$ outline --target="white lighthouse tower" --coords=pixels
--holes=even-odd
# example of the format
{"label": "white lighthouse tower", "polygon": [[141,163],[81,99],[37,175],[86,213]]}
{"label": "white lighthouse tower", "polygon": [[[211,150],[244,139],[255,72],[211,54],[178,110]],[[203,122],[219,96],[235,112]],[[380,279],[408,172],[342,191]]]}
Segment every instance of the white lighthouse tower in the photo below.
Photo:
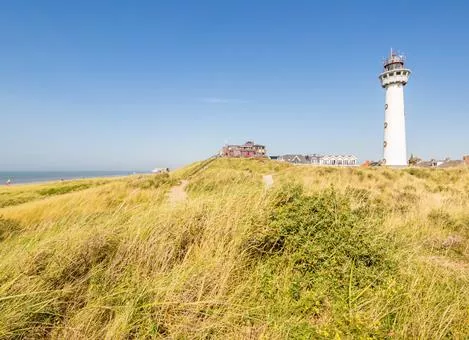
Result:
{"label": "white lighthouse tower", "polygon": [[406,140],[405,123],[404,98],[404,86],[407,84],[411,71],[403,66],[405,61],[403,56],[395,54],[391,49],[391,53],[384,63],[384,72],[378,75],[382,86],[386,91],[385,102],[384,143],[384,151],[383,164],[391,166],[407,166]]}

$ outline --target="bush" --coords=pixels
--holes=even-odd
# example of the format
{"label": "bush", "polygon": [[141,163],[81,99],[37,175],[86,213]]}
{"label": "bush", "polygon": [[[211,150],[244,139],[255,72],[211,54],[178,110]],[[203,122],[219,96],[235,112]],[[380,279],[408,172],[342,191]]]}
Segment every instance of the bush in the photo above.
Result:
{"label": "bush", "polygon": [[[397,273],[397,263],[393,251],[396,247],[390,238],[376,231],[378,226],[382,221],[382,207],[371,202],[364,193],[352,191],[346,194],[339,194],[334,188],[308,196],[304,194],[301,185],[284,186],[271,197],[271,208],[266,228],[247,243],[250,258],[262,267],[263,294],[271,300],[276,301],[276,293],[285,273],[284,269],[289,267],[290,275],[285,284],[289,292],[289,301],[302,317],[318,317],[325,312],[326,308],[332,309],[338,319],[344,318],[344,333],[350,327],[367,328],[366,323],[358,325],[349,314],[360,299],[366,297]],[[330,307],[330,299],[336,302]]]}
{"label": "bush", "polygon": [[352,208],[351,197],[356,196],[355,190],[345,195],[337,193],[333,188],[310,196],[304,195],[300,186],[296,185],[289,188],[284,188],[274,197],[272,210],[269,220],[269,230],[267,238],[283,245],[277,248],[277,252],[287,253],[295,258],[295,268],[303,273],[316,273],[324,269],[331,269],[337,265],[340,269],[344,265],[349,266],[353,262],[356,266],[388,268],[387,253],[383,238],[377,241],[377,235],[374,235],[373,227],[382,222],[378,213],[373,215],[373,207],[368,206]]}
{"label": "bush", "polygon": [[72,183],[74,184],[69,184],[59,185],[52,187],[44,189],[38,191],[39,194],[43,196],[49,196],[65,194],[71,192],[87,189],[93,185],[90,183]]}

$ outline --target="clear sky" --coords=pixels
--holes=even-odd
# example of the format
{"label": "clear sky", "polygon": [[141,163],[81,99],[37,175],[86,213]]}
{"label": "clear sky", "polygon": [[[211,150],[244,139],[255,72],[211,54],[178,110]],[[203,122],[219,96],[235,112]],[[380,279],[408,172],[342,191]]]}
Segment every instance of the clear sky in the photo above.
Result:
{"label": "clear sky", "polygon": [[469,1],[303,1],[245,0],[97,1],[3,0],[0,12],[0,170],[143,170],[164,166],[175,167],[213,155],[225,142],[240,143],[250,139],[267,146],[270,154],[299,153],[353,153],[362,160],[382,158],[384,92],[378,81],[382,60],[392,47],[404,53],[413,73],[405,90],[408,152],[425,158],[460,157],[469,150]]}

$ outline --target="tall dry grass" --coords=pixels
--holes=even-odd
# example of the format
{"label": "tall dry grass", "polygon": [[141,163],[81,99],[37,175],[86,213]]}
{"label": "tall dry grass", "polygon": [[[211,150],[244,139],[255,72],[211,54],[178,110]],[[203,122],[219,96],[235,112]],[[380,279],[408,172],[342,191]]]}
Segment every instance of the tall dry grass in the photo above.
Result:
{"label": "tall dry grass", "polygon": [[[74,189],[61,189],[61,183],[0,189],[0,201],[7,202],[0,211],[0,338],[257,338],[281,339],[286,338],[467,338],[469,333],[469,172],[467,168],[440,170],[345,169],[298,167],[268,161],[219,159],[194,164],[171,175],[145,176],[94,182],[88,186],[68,185]],[[174,205],[168,198],[169,189],[183,179],[189,180],[187,200]],[[263,186],[262,177],[273,173],[274,185],[270,190]],[[30,198],[14,202],[19,197]]]}

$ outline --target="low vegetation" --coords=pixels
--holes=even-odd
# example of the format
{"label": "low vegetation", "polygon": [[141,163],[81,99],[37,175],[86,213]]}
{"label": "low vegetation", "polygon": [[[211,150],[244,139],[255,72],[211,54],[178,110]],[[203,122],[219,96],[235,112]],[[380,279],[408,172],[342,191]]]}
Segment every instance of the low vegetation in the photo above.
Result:
{"label": "low vegetation", "polygon": [[43,198],[50,196],[59,195],[81,190],[101,185],[107,183],[110,179],[95,180],[97,179],[92,179],[86,180],[63,181],[54,183],[40,184],[33,184],[7,187],[7,189],[0,189],[0,208],[16,205]]}
{"label": "low vegetation", "polygon": [[[0,189],[0,338],[234,338],[297,339],[312,338],[456,338],[469,338],[469,169],[404,169],[329,168],[296,166],[265,160],[212,159],[189,166],[170,174],[6,187]],[[188,179],[187,199],[173,204],[168,198],[170,188]],[[267,189],[263,183],[262,175],[273,174],[274,185]]]}

